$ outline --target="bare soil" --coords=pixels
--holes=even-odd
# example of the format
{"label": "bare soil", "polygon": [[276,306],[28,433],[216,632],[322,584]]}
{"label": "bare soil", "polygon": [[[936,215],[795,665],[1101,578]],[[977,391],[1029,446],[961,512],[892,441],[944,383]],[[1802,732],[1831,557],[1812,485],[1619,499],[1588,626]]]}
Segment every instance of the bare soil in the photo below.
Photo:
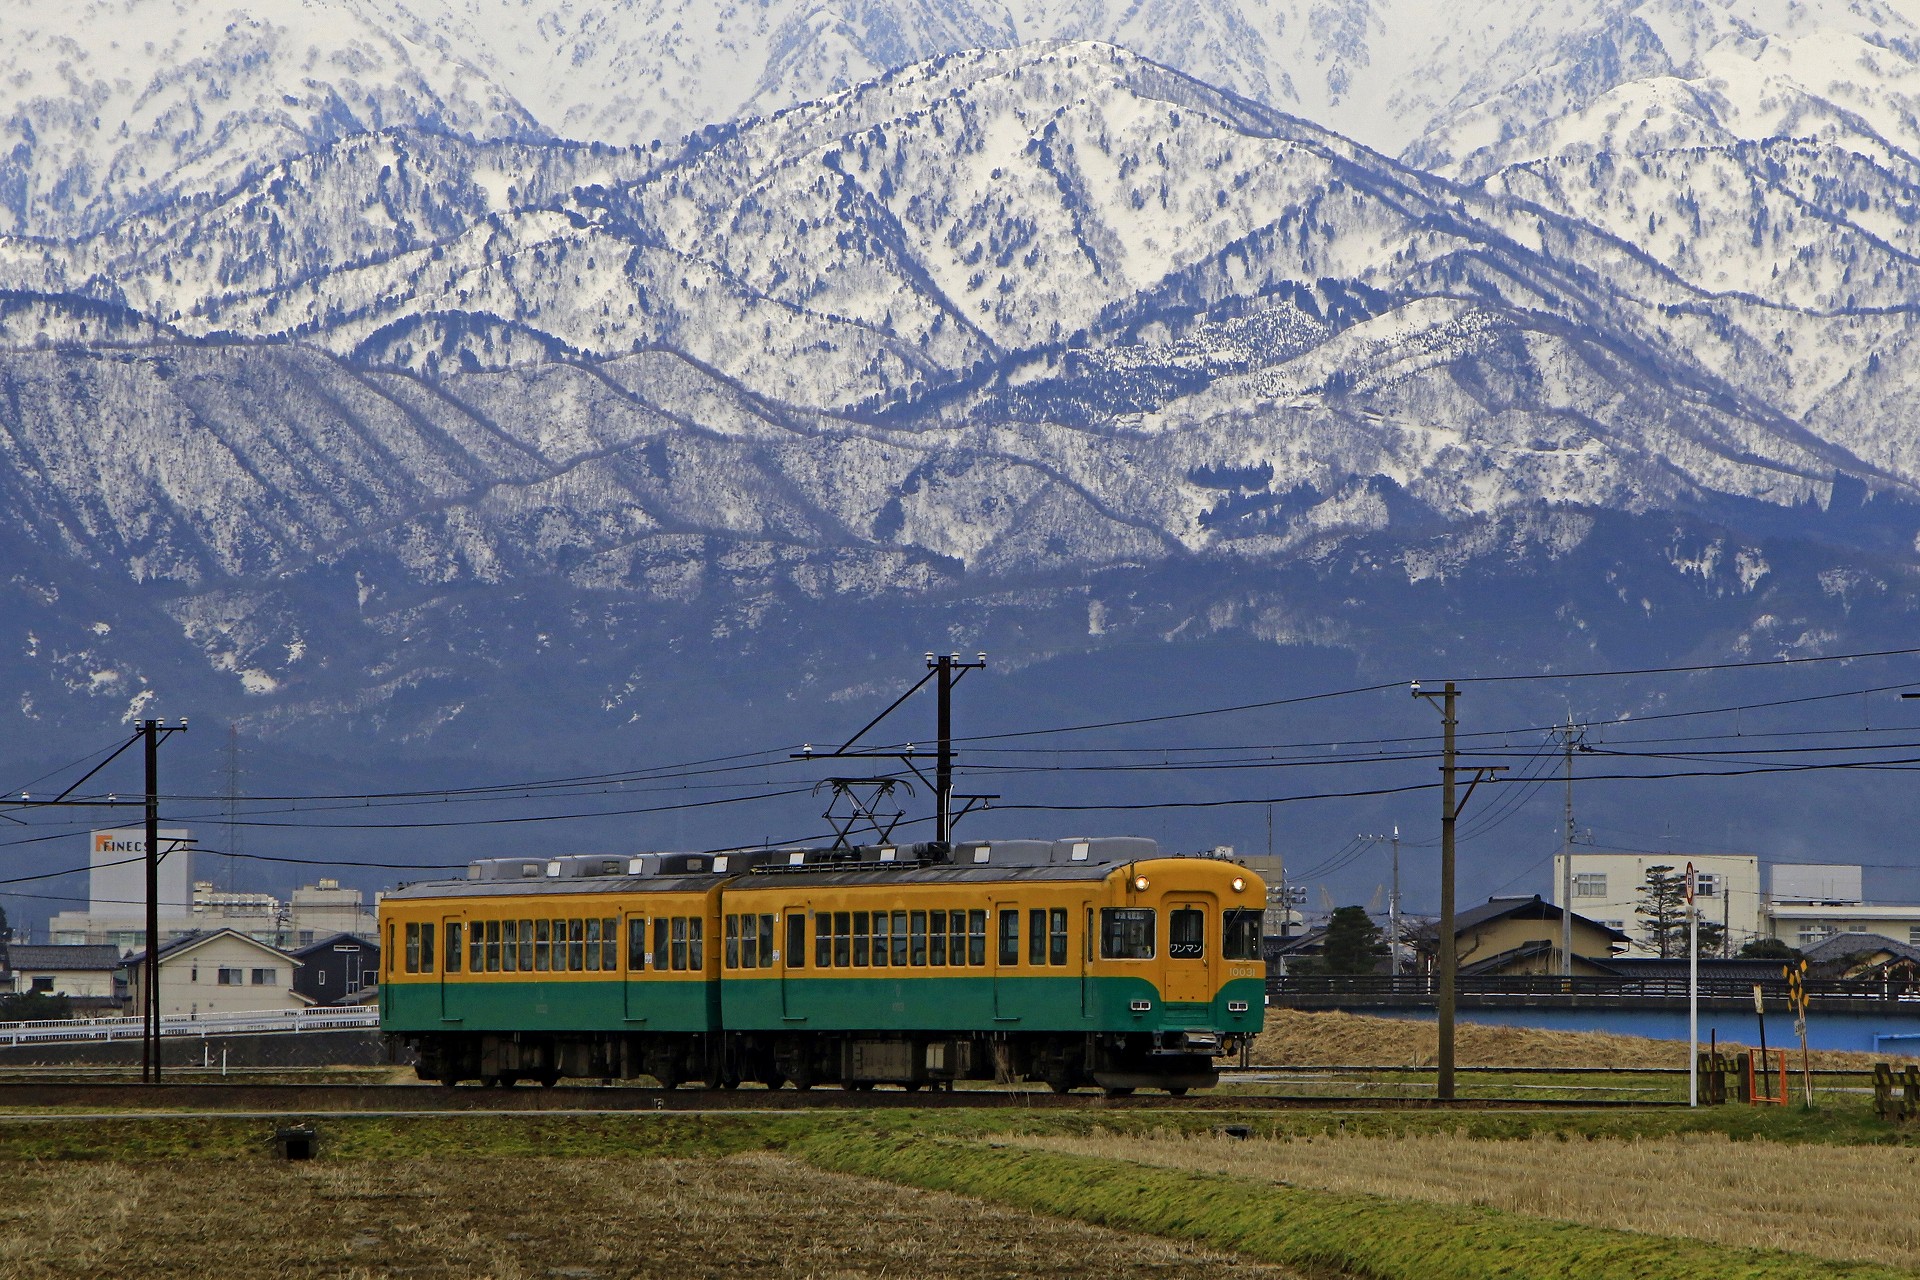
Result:
{"label": "bare soil", "polygon": [[1297,1280],[1297,1272],[1173,1242],[1009,1210],[971,1199],[825,1173],[777,1155],[759,1153],[720,1159],[498,1159],[282,1163],[258,1161],[14,1163],[0,1210],[0,1277],[218,1280],[230,1276],[532,1280],[596,1280],[603,1277],[1021,1277]]}
{"label": "bare soil", "polygon": [[[1437,1029],[1434,1022],[1269,1008],[1264,1031],[1254,1043],[1253,1062],[1263,1065],[1356,1065],[1379,1066],[1432,1065],[1437,1051]],[[1687,1043],[1596,1032],[1568,1032],[1462,1023],[1456,1023],[1456,1061],[1458,1065],[1500,1067],[1686,1067]],[[1888,1058],[1867,1053],[1814,1051],[1810,1062],[1815,1069],[1862,1069]],[[1739,1053],[1749,1047],[1721,1040],[1722,1052]],[[1790,1067],[1799,1067],[1797,1046],[1789,1052]],[[1782,1035],[1791,1035],[1789,1020],[1780,1019]],[[1769,1048],[1787,1048],[1773,1039],[1770,1019]]]}

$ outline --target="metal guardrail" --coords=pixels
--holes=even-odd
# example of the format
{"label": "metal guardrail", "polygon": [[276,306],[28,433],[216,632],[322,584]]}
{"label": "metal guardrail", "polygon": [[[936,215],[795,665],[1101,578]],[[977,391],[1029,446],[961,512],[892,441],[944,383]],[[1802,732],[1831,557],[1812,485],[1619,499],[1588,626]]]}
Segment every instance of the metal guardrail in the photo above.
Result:
{"label": "metal guardrail", "polygon": [[[351,1030],[379,1027],[379,1010],[371,1005],[345,1008],[293,1009],[162,1018],[160,1035],[167,1038],[203,1038],[221,1035]],[[47,1042],[91,1042],[141,1039],[143,1022],[138,1016],[65,1020],[0,1023],[0,1045]]]}
{"label": "metal guardrail", "polygon": [[[1686,976],[1633,976],[1625,977],[1528,975],[1493,977],[1461,977],[1455,981],[1458,998],[1483,1003],[1561,1001],[1593,1002],[1685,1001],[1690,993]],[[1430,975],[1316,975],[1269,978],[1267,988],[1271,1002],[1284,1004],[1290,1001],[1336,1002],[1341,1000],[1414,1003],[1435,998],[1438,982]],[[1810,1003],[1829,1008],[1920,1005],[1920,990],[1890,982],[1859,982],[1831,979],[1806,982]],[[1701,999],[1751,1001],[1754,985],[1761,986],[1768,1003],[1784,1010],[1787,990],[1784,980],[1758,981],[1703,975],[1699,987]]]}

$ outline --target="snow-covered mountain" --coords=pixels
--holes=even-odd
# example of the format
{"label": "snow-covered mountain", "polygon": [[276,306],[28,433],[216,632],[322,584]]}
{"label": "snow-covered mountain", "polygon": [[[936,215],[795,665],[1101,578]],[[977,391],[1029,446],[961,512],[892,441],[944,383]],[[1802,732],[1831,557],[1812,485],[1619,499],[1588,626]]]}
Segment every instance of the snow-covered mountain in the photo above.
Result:
{"label": "snow-covered mountain", "polygon": [[[10,151],[0,256],[0,651],[16,720],[49,732],[154,709],[227,716],[266,734],[329,723],[380,745],[505,737],[559,751],[616,750],[662,725],[698,735],[723,713],[693,697],[741,660],[779,652],[781,674],[827,699],[871,692],[876,665],[945,637],[1018,666],[1111,646],[1246,636],[1392,671],[1415,655],[1528,664],[1880,645],[1915,612],[1920,175],[1913,24],[1891,6],[1738,2],[1415,6],[1410,0],[1125,7],[495,5],[491,0],[315,0],[234,13],[115,0],[82,17],[12,5],[0,57]],[[1154,56],[1089,39],[1015,45],[1031,35],[1124,35]]]}

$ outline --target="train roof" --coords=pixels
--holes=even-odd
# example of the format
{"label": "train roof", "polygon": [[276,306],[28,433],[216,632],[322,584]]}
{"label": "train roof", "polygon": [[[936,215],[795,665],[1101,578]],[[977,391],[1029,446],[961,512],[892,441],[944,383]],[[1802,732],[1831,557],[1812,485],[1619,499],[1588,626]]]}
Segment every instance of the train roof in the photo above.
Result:
{"label": "train roof", "polygon": [[[387,900],[503,898],[582,894],[706,893],[724,887],[733,893],[798,887],[842,887],[900,885],[1083,882],[1099,882],[1134,863],[1106,862],[998,866],[987,864],[863,862],[815,866],[770,865],[732,872],[683,875],[599,875],[568,878],[444,880],[411,883],[385,896]],[[1134,860],[1139,863],[1176,861],[1200,865],[1237,866],[1229,861],[1204,855],[1157,855]]]}
{"label": "train roof", "polygon": [[519,898],[533,896],[560,896],[611,893],[709,893],[727,883],[734,877],[701,874],[680,876],[598,876],[560,879],[490,880],[445,879],[410,883],[386,894],[382,901],[454,898]]}

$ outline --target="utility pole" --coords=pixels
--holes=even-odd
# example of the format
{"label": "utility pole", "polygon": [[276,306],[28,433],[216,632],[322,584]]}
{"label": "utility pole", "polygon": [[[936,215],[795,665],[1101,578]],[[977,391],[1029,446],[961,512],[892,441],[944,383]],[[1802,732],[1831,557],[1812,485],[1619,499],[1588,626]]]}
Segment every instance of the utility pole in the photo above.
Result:
{"label": "utility pole", "polygon": [[112,808],[131,807],[135,802],[121,800],[111,793],[106,800],[73,799],[74,792],[138,742],[143,746],[144,764],[144,858],[146,951],[143,967],[142,1017],[142,1083],[158,1082],[161,1072],[159,1036],[160,1026],[158,983],[158,864],[162,855],[158,848],[158,746],[167,736],[187,730],[188,722],[183,716],[177,728],[165,727],[160,720],[143,719],[132,736],[52,800],[34,801],[23,791],[19,804],[23,808],[62,807]]}
{"label": "utility pole", "polygon": [[937,665],[937,750],[936,773],[936,841],[945,844],[950,841],[952,782],[952,698],[954,657],[950,654],[941,654],[934,661]]}
{"label": "utility pole", "polygon": [[1565,806],[1563,843],[1561,859],[1561,977],[1572,977],[1572,913],[1571,908],[1573,877],[1572,862],[1575,827],[1573,800],[1573,759],[1576,742],[1584,740],[1584,734],[1576,729],[1569,708],[1567,724],[1554,732],[1562,740],[1565,764]]}
{"label": "utility pole", "polygon": [[1357,838],[1373,843],[1389,843],[1391,848],[1391,878],[1389,896],[1389,935],[1390,971],[1393,976],[1398,976],[1400,969],[1400,923],[1399,868],[1399,831],[1396,823],[1390,835],[1374,834],[1362,834]]}
{"label": "utility pole", "polygon": [[1478,767],[1465,795],[1456,800],[1457,778],[1457,684],[1448,680],[1439,695],[1421,691],[1418,681],[1412,683],[1412,695],[1438,706],[1442,715],[1443,737],[1442,760],[1442,814],[1440,916],[1436,943],[1438,1041],[1436,1095],[1441,1102],[1453,1101],[1455,1094],[1455,1026],[1457,975],[1456,898],[1456,820],[1479,783],[1506,767]]}
{"label": "utility pole", "polygon": [[160,1075],[159,1031],[158,970],[157,955],[159,943],[158,920],[158,761],[159,721],[150,719],[141,721],[140,729],[143,743],[145,788],[144,806],[145,820],[144,864],[145,878],[145,927],[146,949],[144,961],[143,1001],[142,1083],[158,1082]]}

